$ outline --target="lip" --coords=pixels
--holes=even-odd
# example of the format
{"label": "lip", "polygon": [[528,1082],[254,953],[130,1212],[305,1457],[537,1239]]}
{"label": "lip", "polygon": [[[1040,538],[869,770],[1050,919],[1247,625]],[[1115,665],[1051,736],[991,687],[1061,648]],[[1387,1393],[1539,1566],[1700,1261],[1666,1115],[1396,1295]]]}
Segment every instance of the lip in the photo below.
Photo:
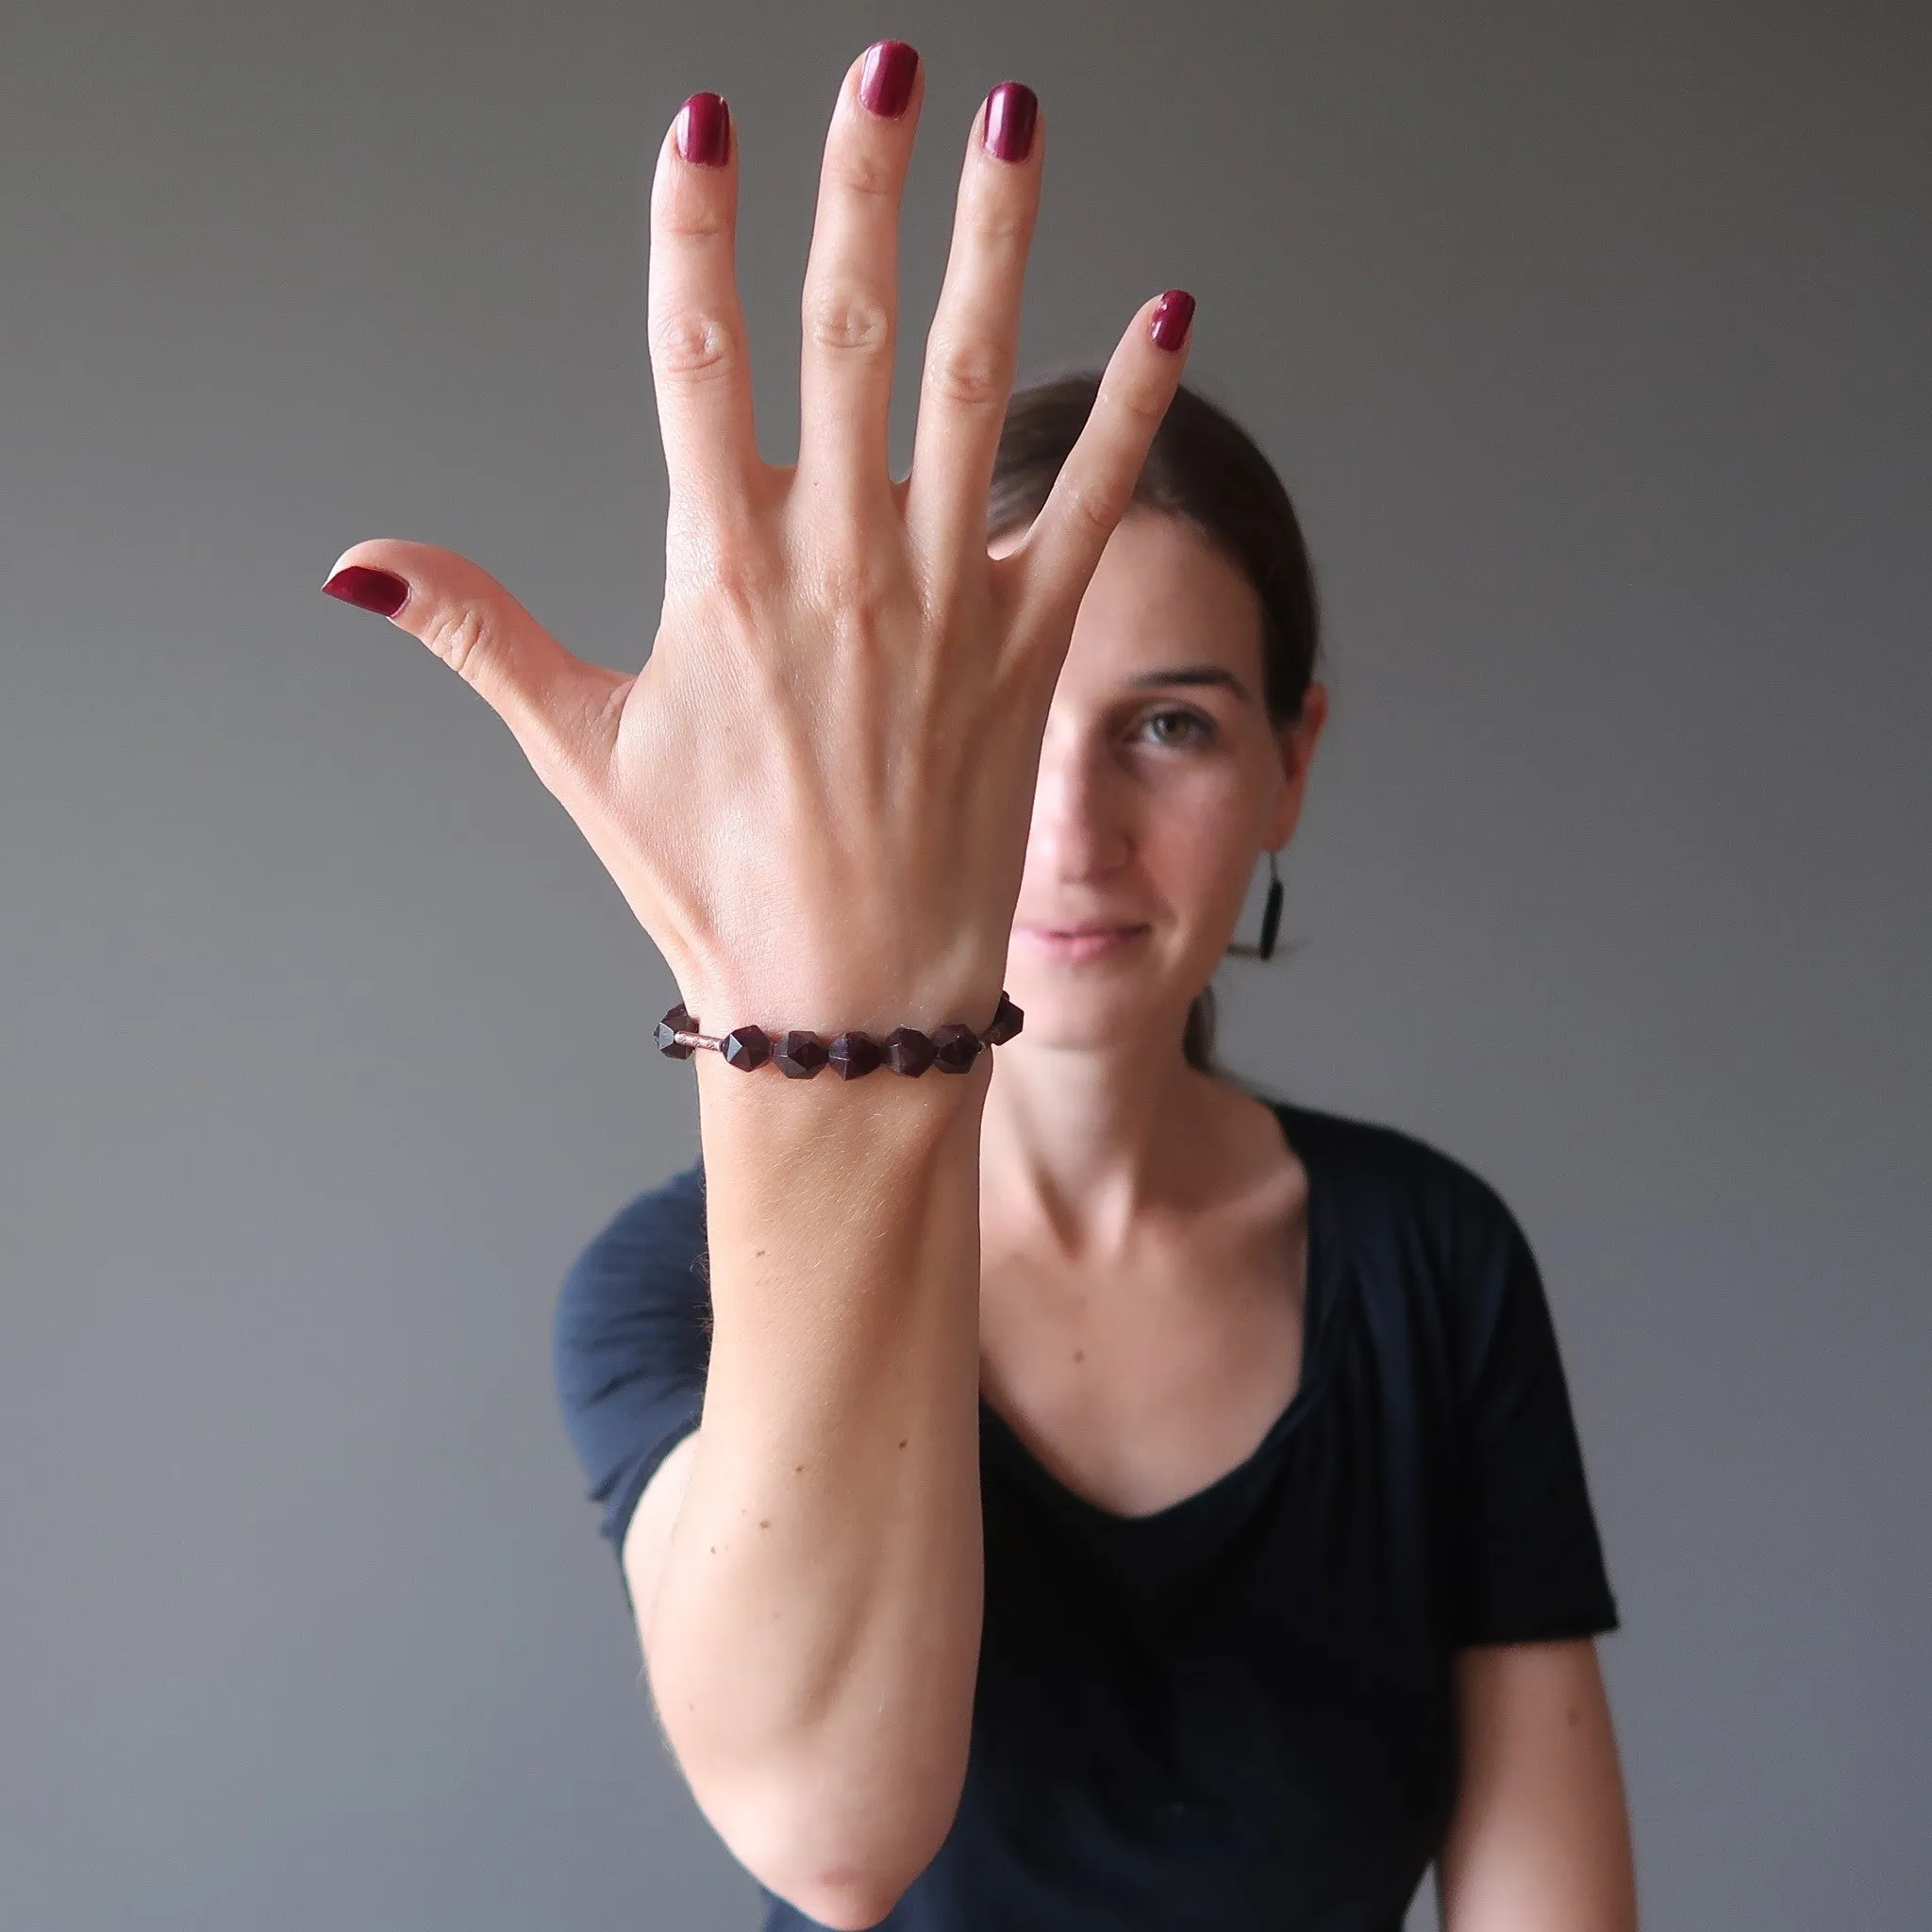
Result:
{"label": "lip", "polygon": [[1057,929],[1027,924],[1016,929],[1031,947],[1050,958],[1070,963],[1077,963],[1116,952],[1152,930],[1145,924],[1123,925],[1088,924],[1076,927]]}

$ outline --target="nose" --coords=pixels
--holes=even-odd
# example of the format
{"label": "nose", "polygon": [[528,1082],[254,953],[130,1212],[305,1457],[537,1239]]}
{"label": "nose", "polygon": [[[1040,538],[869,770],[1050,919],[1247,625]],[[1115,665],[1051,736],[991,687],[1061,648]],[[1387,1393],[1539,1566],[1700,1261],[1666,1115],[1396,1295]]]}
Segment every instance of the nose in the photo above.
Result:
{"label": "nose", "polygon": [[1125,860],[1132,847],[1123,776],[1086,734],[1048,731],[1042,745],[1030,826],[1025,867],[1039,884],[1048,887],[1105,880]]}

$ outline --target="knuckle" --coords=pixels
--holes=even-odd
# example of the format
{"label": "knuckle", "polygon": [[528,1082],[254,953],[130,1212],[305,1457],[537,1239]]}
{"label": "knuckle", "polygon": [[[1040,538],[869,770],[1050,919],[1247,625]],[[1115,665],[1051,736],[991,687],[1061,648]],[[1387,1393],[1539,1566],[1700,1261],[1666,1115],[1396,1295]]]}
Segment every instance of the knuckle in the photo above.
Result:
{"label": "knuckle", "polygon": [[869,630],[883,602],[879,573],[874,560],[860,550],[843,545],[830,545],[816,558],[813,573],[813,591],[821,608],[836,616],[841,624],[858,630]]}
{"label": "knuckle", "polygon": [[674,189],[658,200],[654,224],[660,239],[673,242],[710,242],[730,235],[734,225],[729,199],[708,185],[702,186],[688,175],[680,175]]}
{"label": "knuckle", "polygon": [[696,200],[680,200],[668,205],[660,218],[661,239],[677,242],[710,242],[729,236],[733,225],[727,211]]}
{"label": "knuckle", "polygon": [[983,340],[966,340],[936,343],[928,358],[925,379],[928,390],[938,400],[975,410],[1003,408],[1013,376],[1013,358],[1001,345]]}
{"label": "knuckle", "polygon": [[1136,429],[1150,436],[1164,415],[1167,405],[1167,389],[1156,380],[1126,377],[1103,386],[1098,398],[1100,404],[1118,416],[1125,418]]}
{"label": "knuckle", "polygon": [[777,586],[771,562],[758,546],[717,541],[705,544],[692,543],[680,557],[672,601],[686,606],[701,604],[708,613],[710,625],[735,637],[757,637],[766,627],[776,598]]}
{"label": "knuckle", "polygon": [[789,527],[785,544],[794,593],[808,608],[822,615],[874,608],[882,601],[886,580],[877,551],[862,529],[844,525],[840,520],[800,516]]}
{"label": "knuckle", "polygon": [[1069,522],[1086,538],[1104,541],[1119,524],[1126,507],[1128,490],[1107,478],[1088,477],[1074,481],[1068,491],[1065,508]]}
{"label": "knuckle", "polygon": [[827,156],[825,163],[825,185],[835,192],[867,200],[889,198],[896,192],[899,169],[891,158],[863,142],[841,142]]}
{"label": "knuckle", "polygon": [[698,310],[677,308],[654,321],[650,333],[650,351],[654,366],[661,375],[700,381],[723,375],[738,368],[741,358],[736,330],[722,317]]}
{"label": "knuckle", "polygon": [[476,684],[496,632],[491,610],[477,602],[466,600],[441,606],[423,640],[434,654],[468,683]]}
{"label": "knuckle", "polygon": [[976,246],[1005,255],[1030,242],[1036,220],[1030,204],[1012,192],[995,192],[979,199],[971,211],[971,238]]}
{"label": "knuckle", "polygon": [[893,321],[890,308],[875,292],[858,287],[809,291],[804,302],[802,320],[807,339],[815,346],[837,353],[875,356],[891,351]]}

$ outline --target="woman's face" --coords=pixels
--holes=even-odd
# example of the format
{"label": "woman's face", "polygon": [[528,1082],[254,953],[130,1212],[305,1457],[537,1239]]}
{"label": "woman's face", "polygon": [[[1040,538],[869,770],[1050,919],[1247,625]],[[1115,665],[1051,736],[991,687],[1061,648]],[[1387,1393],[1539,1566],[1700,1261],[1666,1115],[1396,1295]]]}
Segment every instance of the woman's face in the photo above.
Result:
{"label": "woman's face", "polygon": [[[1323,687],[1311,685],[1300,722],[1275,729],[1263,708],[1260,604],[1245,575],[1189,524],[1137,507],[1117,526],[1082,602],[1046,728],[1005,983],[1026,1018],[1017,1045],[1099,1048],[1166,1035],[1176,1043],[1189,1004],[1211,977],[1230,940],[1262,848],[1278,848],[1292,833],[1326,704]],[[992,546],[997,554],[1019,541],[1018,532]]]}

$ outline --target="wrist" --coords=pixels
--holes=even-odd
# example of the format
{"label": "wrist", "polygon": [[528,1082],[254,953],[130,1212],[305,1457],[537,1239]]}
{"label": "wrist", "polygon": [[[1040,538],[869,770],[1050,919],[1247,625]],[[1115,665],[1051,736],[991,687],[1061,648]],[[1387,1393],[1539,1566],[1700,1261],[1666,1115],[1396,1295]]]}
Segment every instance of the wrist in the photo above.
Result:
{"label": "wrist", "polygon": [[[702,1052],[716,1053],[739,1072],[752,1074],[770,1063],[793,1079],[812,1079],[828,1069],[837,1078],[862,1078],[885,1068],[903,1077],[918,1077],[933,1069],[954,1077],[966,1073],[981,1054],[1014,1038],[1024,1027],[1024,1014],[1002,987],[993,994],[989,1016],[980,1023],[957,1016],[987,1006],[984,995],[969,994],[956,1001],[899,993],[887,1009],[874,997],[787,995],[786,1005],[793,1011],[852,1010],[869,1006],[891,1018],[814,1024],[795,1018],[777,1024],[741,1016],[756,1009],[751,1001],[704,995],[675,1001],[653,1029],[654,1043],[668,1057],[686,1060]],[[948,1011],[953,1016],[928,1026],[908,1016],[930,1009]],[[704,1008],[715,1013],[735,1008],[741,1018],[707,1022]]]}
{"label": "wrist", "polygon": [[912,1078],[883,1067],[860,1079],[845,1080],[825,1068],[809,1079],[790,1078],[770,1062],[747,1073],[714,1052],[700,1050],[691,1056],[699,1104],[700,1130],[708,1164],[714,1151],[755,1150],[762,1161],[786,1153],[863,1156],[870,1161],[884,1154],[919,1160],[957,1134],[966,1134],[976,1150],[980,1120],[992,1073],[992,1052],[983,1050],[966,1074],[948,1074],[934,1067]]}

